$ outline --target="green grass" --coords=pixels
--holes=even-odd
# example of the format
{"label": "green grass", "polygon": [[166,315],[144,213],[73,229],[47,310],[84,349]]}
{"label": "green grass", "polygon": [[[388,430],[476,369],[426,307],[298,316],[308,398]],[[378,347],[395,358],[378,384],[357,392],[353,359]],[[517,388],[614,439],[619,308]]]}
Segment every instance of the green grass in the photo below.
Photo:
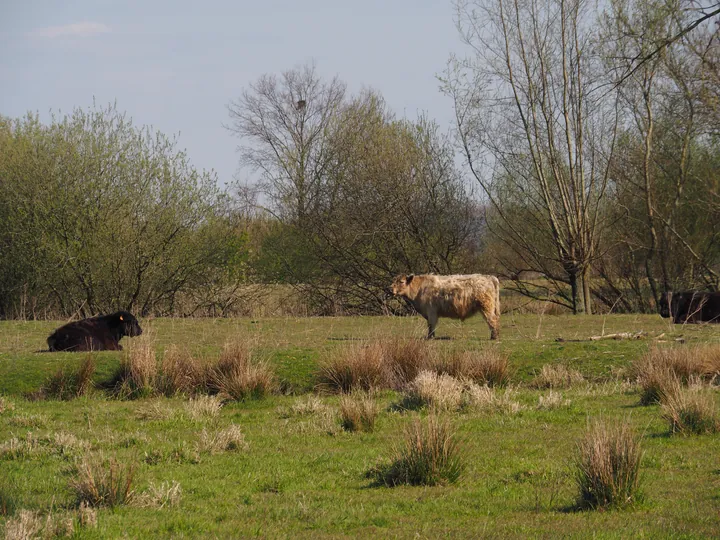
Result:
{"label": "green grass", "polygon": [[[305,415],[283,414],[305,396],[280,395],[257,401],[225,404],[218,416],[195,420],[186,412],[187,398],[153,398],[125,401],[110,399],[100,393],[70,401],[26,401],[22,394],[36,390],[62,365],[80,366],[84,354],[36,353],[57,322],[0,322],[0,393],[15,406],[0,411],[0,444],[30,432],[39,439],[35,451],[17,458],[0,457],[3,496],[12,499],[12,508],[73,513],[75,497],[69,487],[83,453],[117,459],[121,463],[137,463],[134,489],[142,492],[152,483],[179,481],[183,494],[178,507],[142,508],[132,505],[98,510],[98,529],[77,529],[76,537],[339,537],[454,537],[598,536],[615,538],[665,536],[711,537],[720,529],[720,434],[672,438],[658,406],[638,407],[639,391],[615,383],[617,373],[647,349],[648,341],[555,342],[558,336],[570,341],[604,333],[641,330],[694,343],[720,341],[720,326],[669,327],[666,321],[654,316],[543,317],[538,338],[539,315],[504,316],[502,343],[489,344],[487,327],[479,317],[462,324],[442,319],[438,335],[452,337],[432,345],[463,350],[496,345],[509,355],[512,372],[510,383],[524,408],[515,415],[468,410],[448,414],[463,446],[465,468],[456,483],[438,486],[378,486],[367,473],[390,459],[405,429],[421,412],[396,412],[402,394],[386,391],[375,395],[380,411],[373,432],[347,432],[340,428],[338,396],[321,396],[324,407]],[[269,356],[285,391],[301,395],[312,389],[317,361],[361,339],[398,335],[422,336],[425,324],[417,318],[352,318],[229,320],[155,320],[142,322],[156,338],[158,352],[173,343],[200,356],[217,357],[226,340],[240,338]],[[643,439],[642,502],[626,510],[578,511],[572,457],[591,417],[614,421],[628,418]],[[561,391],[571,405],[551,410],[537,410],[538,397],[548,391],[532,389],[528,384],[544,363],[562,363],[579,370],[592,382]],[[202,431],[219,432],[233,424],[241,428],[247,447],[213,454],[199,447]],[[108,381],[119,364],[120,353],[100,353],[95,382]],[[70,433],[90,444],[90,451],[61,451],[53,441],[58,432]],[[158,414],[144,414],[151,406]]]}

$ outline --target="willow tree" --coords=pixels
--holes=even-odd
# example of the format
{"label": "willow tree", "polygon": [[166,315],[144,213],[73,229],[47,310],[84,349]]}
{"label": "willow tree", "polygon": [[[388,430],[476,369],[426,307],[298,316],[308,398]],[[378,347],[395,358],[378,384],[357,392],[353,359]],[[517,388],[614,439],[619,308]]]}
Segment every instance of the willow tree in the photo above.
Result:
{"label": "willow tree", "polygon": [[[593,34],[591,10],[584,0],[457,0],[456,5],[457,27],[470,52],[468,58],[452,58],[445,79],[445,90],[454,100],[459,138],[470,170],[485,191],[491,210],[487,223],[497,238],[510,249],[526,268],[509,268],[510,272],[524,269],[539,271],[546,275],[555,289],[553,299],[564,298],[575,313],[592,311],[590,276],[591,263],[598,255],[599,242],[606,224],[603,203],[608,184],[609,158],[614,149],[617,118],[613,94],[591,92],[595,81],[597,61],[592,52]],[[521,291],[535,296],[540,292],[527,286]]]}

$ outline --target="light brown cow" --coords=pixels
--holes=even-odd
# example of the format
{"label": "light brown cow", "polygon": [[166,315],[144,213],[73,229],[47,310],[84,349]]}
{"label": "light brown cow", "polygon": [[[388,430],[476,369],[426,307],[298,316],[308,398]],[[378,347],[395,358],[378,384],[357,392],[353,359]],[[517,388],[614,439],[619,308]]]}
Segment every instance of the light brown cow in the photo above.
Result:
{"label": "light brown cow", "polygon": [[491,331],[491,339],[498,339],[500,327],[500,281],[494,276],[477,274],[440,276],[440,275],[409,275],[397,275],[392,284],[393,295],[407,298],[413,306],[428,322],[428,339],[433,339],[439,316],[463,320],[479,312],[483,314]]}

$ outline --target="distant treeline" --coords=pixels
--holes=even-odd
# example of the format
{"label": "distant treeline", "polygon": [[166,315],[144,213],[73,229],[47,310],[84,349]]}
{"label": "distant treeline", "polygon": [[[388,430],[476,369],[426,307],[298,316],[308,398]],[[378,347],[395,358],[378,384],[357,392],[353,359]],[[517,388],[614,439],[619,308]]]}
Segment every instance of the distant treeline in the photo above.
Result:
{"label": "distant treeline", "polygon": [[0,118],[0,317],[65,317],[124,308],[142,315],[223,316],[252,313],[248,306],[267,300],[294,313],[339,314],[402,312],[406,307],[388,298],[388,286],[394,274],[491,272],[506,278],[504,288],[576,313],[653,311],[665,291],[692,288],[717,290],[720,285],[720,30],[710,5],[682,0],[676,2],[615,0],[599,8],[579,0],[508,4],[499,0],[455,0],[456,19],[468,56],[452,58],[440,79],[441,89],[454,102],[457,124],[447,135],[429,118],[397,119],[377,91],[350,93],[340,79],[322,79],[312,65],[260,78],[229,103],[229,130],[241,139],[241,164],[253,182],[220,189],[213,173],[197,171],[171,138],[133,125],[116,107],[80,109],[42,124],[35,114],[18,119]]}

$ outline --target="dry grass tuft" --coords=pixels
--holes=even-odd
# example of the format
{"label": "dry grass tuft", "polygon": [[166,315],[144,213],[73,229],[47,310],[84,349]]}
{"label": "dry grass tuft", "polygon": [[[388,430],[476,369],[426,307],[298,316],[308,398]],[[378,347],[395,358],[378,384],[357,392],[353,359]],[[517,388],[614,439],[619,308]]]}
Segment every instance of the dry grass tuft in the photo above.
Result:
{"label": "dry grass tuft", "polygon": [[0,414],[13,411],[15,407],[14,403],[6,397],[1,395],[0,396]]}
{"label": "dry grass tuft", "polygon": [[82,527],[91,528],[97,528],[97,511],[92,507],[85,502],[82,502],[78,509],[78,521]]}
{"label": "dry grass tuft", "polygon": [[179,394],[193,395],[205,386],[203,365],[188,352],[180,349],[176,346],[171,346],[165,352],[162,359],[160,370],[157,376],[156,386],[157,391],[169,397]]}
{"label": "dry grass tuft", "polygon": [[23,509],[19,511],[16,517],[8,519],[5,524],[5,536],[6,540],[31,540],[40,537],[44,527],[44,523],[38,512]]}
{"label": "dry grass tuft", "polygon": [[8,424],[11,426],[23,428],[42,428],[46,426],[48,422],[47,416],[40,414],[21,414],[12,417],[8,420]]}
{"label": "dry grass tuft", "polygon": [[76,371],[68,371],[65,367],[61,368],[53,375],[48,379],[39,392],[33,394],[33,398],[48,399],[69,400],[86,395],[93,389],[92,377],[95,372],[97,365],[96,357],[90,353]]}
{"label": "dry grass tuft", "polygon": [[325,412],[328,410],[328,406],[317,396],[313,395],[308,395],[297,400],[294,404],[289,407],[282,407],[278,409],[278,414],[280,418],[303,417],[311,417]]}
{"label": "dry grass tuft", "polygon": [[152,395],[155,390],[155,384],[158,373],[158,366],[154,344],[148,339],[139,339],[132,347],[125,352],[117,375],[119,394],[131,397],[140,397]]}
{"label": "dry grass tuft", "polygon": [[197,447],[198,452],[214,454],[223,452],[245,450],[248,446],[241,428],[235,424],[231,424],[228,428],[212,433],[205,429],[201,432],[199,441]]}
{"label": "dry grass tuft", "polygon": [[379,408],[372,395],[365,392],[355,392],[357,393],[343,395],[340,400],[340,414],[342,427],[347,431],[358,431],[373,432],[376,419],[379,412]]}
{"label": "dry grass tuft", "polygon": [[136,419],[144,421],[162,421],[167,420],[175,416],[176,412],[168,403],[161,399],[155,399],[142,403],[137,409],[135,415]]}
{"label": "dry grass tuft", "polygon": [[378,482],[390,486],[403,484],[418,485],[432,485],[452,483],[458,480],[464,468],[462,450],[454,430],[448,422],[435,415],[431,415],[424,421],[416,418],[405,430],[403,441],[395,448],[393,460],[390,465],[374,469],[371,473],[377,476]]}
{"label": "dry grass tuft", "polygon": [[21,459],[37,455],[46,451],[46,449],[42,447],[40,439],[29,431],[24,438],[14,437],[0,444],[0,459],[9,460]]}
{"label": "dry grass tuft", "polygon": [[640,475],[640,467],[643,453],[640,443],[640,438],[636,436],[628,422],[615,423],[611,424],[599,422],[592,426],[578,445],[578,453],[575,461],[576,469],[576,481],[579,491],[578,506],[586,508],[602,508],[622,506],[632,503],[638,498]]}
{"label": "dry grass tuft", "polygon": [[464,386],[462,382],[451,376],[444,373],[440,374],[429,371],[421,371],[408,387],[407,397],[406,402],[411,406],[420,406],[427,405],[440,410],[457,410],[463,405],[464,397]]}
{"label": "dry grass tuft", "polygon": [[72,456],[86,451],[90,449],[90,442],[78,438],[74,435],[70,433],[61,431],[56,433],[53,435],[52,444],[59,455],[66,456]]}
{"label": "dry grass tuft", "polygon": [[656,403],[665,399],[665,394],[674,390],[676,379],[686,386],[693,377],[711,380],[720,373],[720,345],[702,345],[694,347],[672,347],[662,348],[654,347],[633,364],[631,370],[641,387],[641,404],[648,404]]}
{"label": "dry grass tuft", "polygon": [[385,386],[387,382],[387,370],[385,364],[385,349],[382,342],[377,341],[364,345],[353,345],[343,350],[322,362],[319,369],[318,377],[319,387],[325,390],[346,393],[356,390],[368,391],[372,389]]}
{"label": "dry grass tuft", "polygon": [[564,399],[561,393],[550,390],[546,395],[539,395],[537,407],[538,410],[552,410],[562,408],[570,407],[570,400]]}
{"label": "dry grass tuft", "polygon": [[695,434],[708,434],[720,432],[720,418],[713,391],[696,380],[691,382],[690,388],[683,388],[677,377],[672,384],[671,390],[662,396],[661,407],[663,417],[670,422],[670,433]]}
{"label": "dry grass tuft", "polygon": [[480,385],[472,383],[466,385],[465,392],[465,397],[467,406],[480,411],[493,413],[510,414],[516,414],[524,409],[523,405],[514,400],[515,392],[514,388],[508,388],[504,390],[500,390],[486,385]]}
{"label": "dry grass tuft", "polygon": [[578,371],[567,367],[563,364],[544,364],[540,372],[532,382],[532,386],[536,388],[547,389],[553,389],[568,388],[584,382],[584,376]]}
{"label": "dry grass tuft", "polygon": [[469,380],[479,384],[485,384],[491,386],[502,386],[506,384],[509,378],[509,366],[508,357],[494,348],[488,348],[483,350],[473,351],[453,351],[440,356],[434,360],[434,369],[439,373],[444,373],[461,380]]}
{"label": "dry grass tuft", "polygon": [[185,409],[189,417],[193,420],[198,421],[209,418],[215,418],[219,416],[222,405],[222,401],[219,397],[215,396],[200,395],[190,399],[185,405]]}
{"label": "dry grass tuft", "polygon": [[176,481],[169,482],[165,481],[158,485],[151,483],[146,490],[138,496],[134,504],[139,507],[160,509],[167,507],[175,507],[179,506],[182,494],[182,489],[180,484]]}
{"label": "dry grass tuft", "polygon": [[5,538],[16,540],[32,540],[38,538],[49,538],[70,537],[74,535],[75,531],[75,521],[72,515],[67,513],[55,514],[50,513],[43,518],[39,512],[24,509],[19,511],[16,517],[7,520],[5,527]]}
{"label": "dry grass tuft", "polygon": [[132,502],[135,494],[132,489],[136,468],[135,464],[122,465],[114,459],[103,461],[97,460],[85,460],[79,464],[77,474],[70,482],[70,489],[74,493],[77,506],[84,504],[94,507],[114,507]]}
{"label": "dry grass tuft", "polygon": [[240,401],[248,399],[260,399],[276,391],[278,387],[274,372],[266,362],[253,359],[250,349],[241,342],[229,342],[224,348],[216,366],[210,368],[208,379],[208,386],[211,391],[218,394],[222,399]]}
{"label": "dry grass tuft", "polygon": [[416,378],[421,371],[429,369],[432,363],[431,359],[433,354],[426,340],[402,338],[394,338],[380,342],[386,373],[386,384],[396,390],[400,390]]}

